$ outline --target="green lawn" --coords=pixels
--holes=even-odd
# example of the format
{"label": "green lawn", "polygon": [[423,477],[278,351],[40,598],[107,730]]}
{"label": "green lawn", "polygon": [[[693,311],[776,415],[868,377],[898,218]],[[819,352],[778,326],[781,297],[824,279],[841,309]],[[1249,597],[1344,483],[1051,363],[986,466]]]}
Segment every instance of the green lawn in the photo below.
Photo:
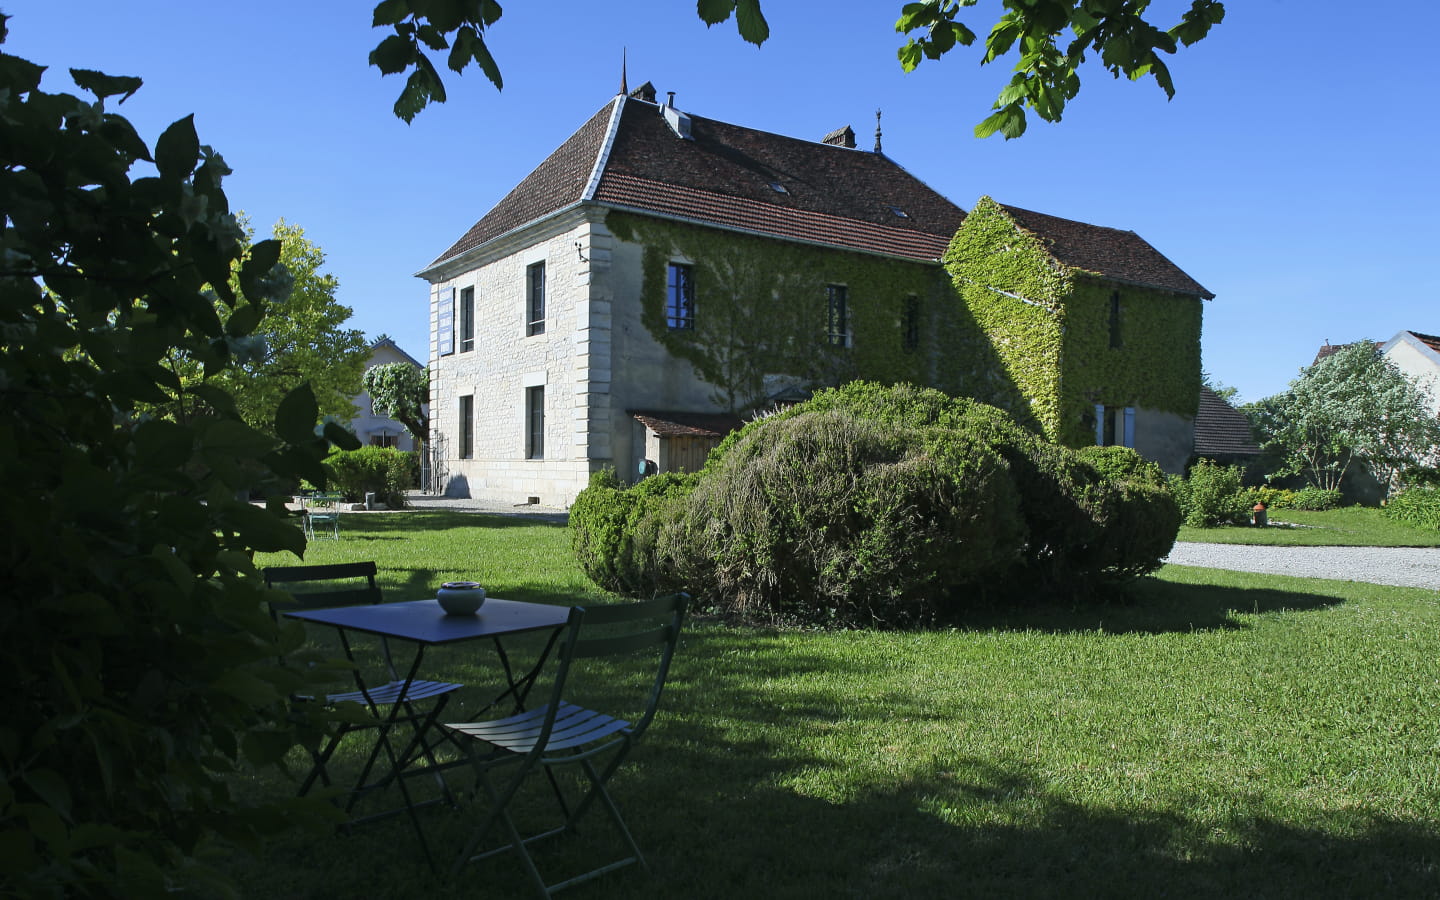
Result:
{"label": "green lawn", "polygon": [[[1045,609],[985,617],[967,628],[928,633],[774,631],[695,621],[686,633],[659,721],[616,788],[654,876],[629,869],[568,893],[577,897],[1178,897],[1435,896],[1440,886],[1440,597],[1430,591],[1169,567],[1106,606]],[[394,596],[415,596],[450,578],[474,577],[500,596],[547,600],[599,597],[574,567],[565,528],[453,513],[347,516],[342,541],[315,544],[309,562],[376,558]],[[401,818],[271,849],[260,863],[238,854],[225,862],[249,896],[526,897],[519,867],[505,857],[473,865],[453,882],[416,863],[414,834]],[[496,675],[479,649],[430,657],[434,675],[492,687]],[[436,808],[422,813],[426,829],[446,849],[456,847],[465,821],[456,813]],[[589,858],[582,840],[539,854],[543,870],[555,877]],[[271,776],[236,784],[241,792],[285,795],[286,782]]]}
{"label": "green lawn", "polygon": [[1227,526],[1215,528],[1181,528],[1178,540],[1204,542],[1265,545],[1324,546],[1369,546],[1424,547],[1440,546],[1440,531],[1422,528],[1388,518],[1380,509],[1356,506],[1320,512],[1279,509],[1269,511],[1269,525],[1264,528],[1249,526]]}

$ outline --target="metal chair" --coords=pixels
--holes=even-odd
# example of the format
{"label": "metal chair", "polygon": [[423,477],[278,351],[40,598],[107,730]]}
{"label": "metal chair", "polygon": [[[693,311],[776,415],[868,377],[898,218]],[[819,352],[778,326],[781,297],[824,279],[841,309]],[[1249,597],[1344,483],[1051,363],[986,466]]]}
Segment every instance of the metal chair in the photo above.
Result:
{"label": "metal chair", "polygon": [[[463,684],[400,678],[391,656],[388,641],[379,637],[379,654],[387,680],[383,684],[369,685],[355,661],[348,636],[342,629],[339,634],[346,657],[350,660],[357,690],[325,694],[320,700],[330,707],[361,703],[371,713],[361,721],[343,721],[321,748],[311,750],[312,766],[298,790],[300,796],[307,794],[318,779],[327,787],[331,785],[327,765],[345,737],[353,732],[374,729],[379,732],[345,808],[349,813],[361,794],[371,788],[388,785],[389,777],[372,784],[367,781],[382,751],[386,753],[409,809],[411,802],[400,771],[413,752],[421,752],[432,767],[435,763],[433,748],[425,736],[451,697]],[[383,602],[383,596],[375,581],[376,563],[368,562],[266,568],[263,573],[267,588],[286,590],[289,599],[270,598],[269,604],[272,617],[289,610]],[[415,736],[398,757],[388,740],[389,728],[401,721],[413,725]],[[454,801],[439,775],[435,775],[448,801]],[[313,698],[295,698],[302,702]]]}
{"label": "metal chair", "polygon": [[[513,850],[518,855],[539,895],[548,898],[553,892],[636,862],[649,869],[606,786],[654,718],[678,640],[689,598],[683,593],[639,603],[572,608],[556,659],[554,680],[549,701],[544,706],[496,720],[444,725],[455,742],[466,750],[477,777],[479,801],[488,800],[491,807],[452,868],[457,873],[465,863]],[[654,681],[645,680],[644,712],[633,722],[572,704],[565,699],[571,687],[572,666],[579,660],[632,654],[649,650],[656,656]],[[564,881],[547,885],[526,847],[533,842],[574,830],[578,821],[597,799],[629,851],[628,855]],[[542,771],[546,773],[565,819],[562,825],[529,837],[520,835],[509,808],[528,775]],[[589,788],[572,810],[554,777],[555,769],[578,765]],[[500,825],[505,841],[491,849],[475,853],[493,825]],[[497,779],[505,767],[513,768],[506,778]]]}
{"label": "metal chair", "polygon": [[328,530],[333,538],[338,540],[339,532],[340,505],[343,499],[342,495],[334,493],[316,493],[307,497],[304,501],[303,518],[304,531],[307,539],[314,540],[317,536],[317,526],[321,531]]}

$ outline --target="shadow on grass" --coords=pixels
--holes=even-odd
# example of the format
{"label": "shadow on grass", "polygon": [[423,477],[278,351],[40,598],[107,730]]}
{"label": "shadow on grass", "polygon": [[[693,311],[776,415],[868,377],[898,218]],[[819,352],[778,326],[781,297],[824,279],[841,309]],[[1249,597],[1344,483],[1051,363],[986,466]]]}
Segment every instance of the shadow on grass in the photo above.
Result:
{"label": "shadow on grass", "polygon": [[548,515],[516,514],[512,515],[464,512],[449,510],[424,510],[406,509],[375,512],[358,512],[342,514],[342,534],[349,532],[357,537],[403,534],[421,531],[441,531],[462,528],[476,528],[497,529],[533,527],[565,529],[568,523],[559,519],[564,514]]}
{"label": "shadow on grass", "polygon": [[1040,604],[1020,609],[970,611],[956,627],[969,631],[1014,631],[1037,630],[1051,633],[1098,632],[1113,634],[1145,633],[1152,634],[1247,628],[1235,615],[1324,609],[1346,602],[1344,597],[1262,588],[1206,584],[1191,584],[1154,578],[1142,578],[1117,590],[1106,599],[1076,604]]}

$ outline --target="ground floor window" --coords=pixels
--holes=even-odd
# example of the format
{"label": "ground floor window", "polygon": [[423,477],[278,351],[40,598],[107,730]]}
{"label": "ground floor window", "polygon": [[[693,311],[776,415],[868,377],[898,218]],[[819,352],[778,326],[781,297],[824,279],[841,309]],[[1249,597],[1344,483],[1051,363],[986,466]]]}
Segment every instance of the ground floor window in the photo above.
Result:
{"label": "ground floor window", "polygon": [[1095,407],[1096,427],[1096,445],[1134,447],[1135,417],[1135,407],[1106,406],[1097,403]]}
{"label": "ground floor window", "polygon": [[459,459],[469,459],[473,457],[474,412],[474,399],[472,394],[459,397]]}
{"label": "ground floor window", "polygon": [[544,459],[544,433],[545,419],[544,386],[526,387],[526,459]]}
{"label": "ground floor window", "polygon": [[399,435],[383,432],[379,434],[372,434],[370,437],[370,445],[380,447],[397,447]]}

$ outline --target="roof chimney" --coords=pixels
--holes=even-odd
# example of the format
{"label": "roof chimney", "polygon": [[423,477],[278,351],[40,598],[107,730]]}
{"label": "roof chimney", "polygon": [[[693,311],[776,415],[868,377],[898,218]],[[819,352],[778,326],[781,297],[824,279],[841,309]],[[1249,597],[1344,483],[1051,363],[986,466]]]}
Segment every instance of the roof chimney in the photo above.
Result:
{"label": "roof chimney", "polygon": [[668,100],[666,105],[669,107],[674,107],[675,103],[675,91],[667,91]]}
{"label": "roof chimney", "polygon": [[821,142],[825,144],[838,146],[852,149],[856,147],[855,135],[851,127],[847,125],[841,129],[837,129],[825,135]]}

